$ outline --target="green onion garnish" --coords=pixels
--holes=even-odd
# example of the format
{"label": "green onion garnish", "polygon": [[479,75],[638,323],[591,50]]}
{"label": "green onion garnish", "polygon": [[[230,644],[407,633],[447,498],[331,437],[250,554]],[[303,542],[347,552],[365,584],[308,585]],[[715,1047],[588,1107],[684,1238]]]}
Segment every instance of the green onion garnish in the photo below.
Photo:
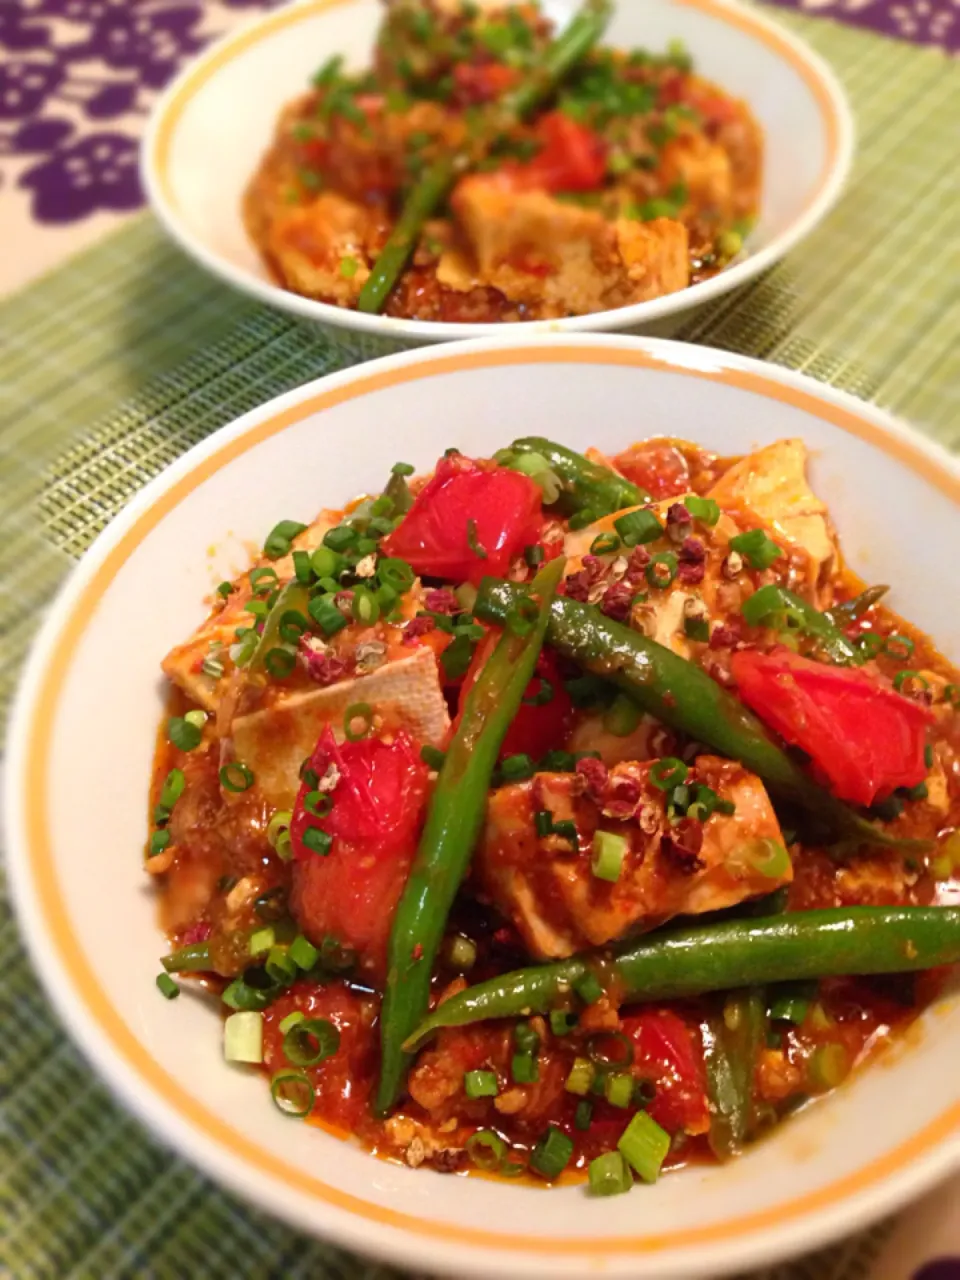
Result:
{"label": "green onion garnish", "polygon": [[883,644],[883,652],[888,656],[898,661],[905,661],[914,653],[915,646],[914,641],[907,636],[895,633],[887,636]]}
{"label": "green onion garnish", "polygon": [[[440,656],[440,660],[446,679],[451,682],[461,679],[466,673],[472,661],[476,646],[474,641],[465,634],[458,634],[454,639],[443,651]],[[509,625],[509,616],[506,623]]]}
{"label": "green onion garnish", "polygon": [[214,680],[218,680],[222,678],[225,672],[225,668],[223,662],[213,656],[209,656],[203,659],[201,666],[201,672],[209,678]]}
{"label": "green onion garnish", "polygon": [[186,752],[193,750],[199,745],[202,737],[201,729],[194,724],[181,717],[173,717],[168,722],[167,730],[169,740],[176,749]]}
{"label": "green onion garnish", "polygon": [[893,677],[893,685],[895,690],[903,693],[907,696],[913,696],[929,689],[929,682],[916,670],[903,669]]}
{"label": "green onion garnish", "polygon": [[278,523],[269,534],[264,544],[264,554],[270,559],[276,560],[283,557],[290,553],[292,539],[305,530],[307,526],[295,521],[285,520]]}
{"label": "green onion garnish", "polygon": [[533,776],[536,770],[535,765],[529,755],[520,753],[508,757],[501,762],[500,771],[504,780],[508,782],[515,782],[527,779]]}
{"label": "green onion garnish", "polygon": [[816,997],[817,983],[804,983],[782,984],[772,989],[769,1010],[769,1018],[774,1021],[787,1021],[796,1025],[803,1023]]}
{"label": "green onion garnish", "polygon": [[289,946],[289,956],[301,970],[307,971],[313,968],[319,958],[320,952],[304,935],[297,935]]}
{"label": "green onion garnish", "polygon": [[375,594],[367,587],[358,584],[353,590],[353,597],[351,609],[353,618],[364,625],[371,625],[376,622],[380,615],[380,604]]}
{"label": "green onion garnish", "polygon": [[507,1152],[507,1144],[498,1134],[491,1130],[479,1130],[469,1137],[464,1147],[475,1166],[485,1172],[494,1172],[500,1169]]}
{"label": "green onion garnish", "polygon": [[165,830],[158,830],[151,833],[148,849],[148,856],[153,857],[158,855],[163,852],[171,843],[171,837],[169,831]]}
{"label": "green onion garnish", "polygon": [[232,762],[221,767],[219,771],[219,780],[224,790],[234,793],[240,793],[249,789],[254,783],[254,774],[246,765],[239,762]]}
{"label": "green onion garnish", "polygon": [[332,846],[332,836],[318,827],[307,827],[303,832],[301,838],[304,847],[316,854],[324,857],[328,855]]}
{"label": "green onion garnish", "polygon": [[652,766],[649,772],[649,780],[658,790],[669,791],[686,780],[689,770],[682,760],[674,757],[663,757]]}
{"label": "green onion garnish", "polygon": [[568,520],[568,526],[571,531],[575,531],[587,527],[599,518],[598,514],[589,508],[584,508],[573,513]]}
{"label": "green onion garnish", "polygon": [[545,552],[543,547],[539,545],[530,545],[524,548],[524,559],[527,565],[531,568],[535,568],[541,564],[544,559]]}
{"label": "green onion garnish", "polygon": [[238,1011],[228,1016],[224,1023],[224,1056],[227,1061],[258,1064],[263,1061],[263,1014],[255,1011]]}
{"label": "green onion garnish", "polygon": [[589,1189],[591,1194],[599,1196],[610,1196],[628,1192],[632,1187],[633,1181],[629,1166],[620,1151],[611,1151],[594,1158],[588,1166]]}
{"label": "green onion garnish", "polygon": [[277,680],[282,680],[288,678],[296,668],[296,654],[292,649],[278,646],[271,649],[263,656],[264,668],[270,677]]}
{"label": "green onion garnish", "polygon": [[629,846],[627,839],[619,834],[598,830],[593,837],[593,856],[591,864],[592,873],[596,878],[613,883],[619,879]]}
{"label": "green onion garnish", "polygon": [[663,589],[669,587],[675,579],[678,569],[678,563],[676,555],[672,552],[663,552],[652,556],[644,571],[645,577],[650,586]]}
{"label": "green onion garnish", "polygon": [[518,1052],[513,1055],[511,1061],[511,1075],[514,1082],[518,1084],[531,1084],[537,1082],[539,1078],[538,1060],[531,1052]]}
{"label": "green onion garnish", "polygon": [[530,1155],[530,1167],[546,1179],[556,1179],[569,1162],[574,1150],[573,1141],[559,1129],[551,1124],[535,1145]]}
{"label": "green onion garnish", "polygon": [[302,1011],[294,1010],[280,1021],[278,1028],[283,1035],[293,1026],[304,1019],[305,1015]]}
{"label": "green onion garnish", "polygon": [[315,817],[322,818],[327,816],[333,808],[333,799],[331,795],[317,790],[309,790],[304,797],[303,805],[306,812]]}
{"label": "green onion garnish", "polygon": [[165,971],[156,976],[156,986],[164,997],[169,1000],[175,999],[180,994],[180,989],[178,985]]}
{"label": "green onion garnish", "polygon": [[630,1106],[633,1100],[634,1092],[634,1078],[629,1072],[611,1072],[605,1076],[604,1085],[604,1094],[607,1100],[611,1105],[624,1109]]}
{"label": "green onion garnish", "polygon": [[357,543],[359,536],[357,530],[346,524],[335,527],[327,531],[323,538],[323,545],[333,551],[338,553],[343,552]]}
{"label": "green onion garnish", "polygon": [[272,925],[254,931],[250,936],[248,945],[249,955],[256,956],[267,952],[274,946],[276,939],[275,931]]}
{"label": "green onion garnish", "polygon": [[476,1099],[486,1097],[496,1097],[499,1091],[496,1073],[488,1070],[472,1070],[466,1072],[464,1076],[464,1090],[468,1099]]}
{"label": "green onion garnish", "polygon": [[295,577],[302,585],[310,585],[314,577],[310,554],[302,550],[295,550],[292,555]]}
{"label": "green onion garnish", "polygon": [[658,539],[664,532],[663,526],[651,510],[639,509],[620,516],[614,523],[614,528],[627,548]]}
{"label": "green onion garnish", "polygon": [[594,1004],[603,997],[604,990],[596,975],[588,971],[573,983],[574,989],[583,1002],[588,1005]]}
{"label": "green onion garnish", "polygon": [[558,1037],[567,1036],[578,1024],[579,1018],[575,1013],[565,1010],[551,1010],[549,1016],[550,1027],[553,1034]]}
{"label": "green onion garnish", "polygon": [[279,586],[279,579],[275,569],[271,567],[258,567],[251,570],[248,575],[251,588],[255,594],[269,593]]}
{"label": "green onion garnish", "polygon": [[543,772],[572,772],[576,769],[577,756],[572,753],[560,750],[551,750],[541,758],[538,771]]}
{"label": "green onion garnish", "polygon": [[283,860],[288,861],[292,854],[292,849],[289,832],[292,819],[292,811],[276,811],[272,816],[266,830],[267,839],[271,846]]}
{"label": "green onion garnish", "polygon": [[652,1183],[656,1181],[670,1147],[670,1137],[645,1111],[639,1111],[632,1119],[618,1142],[618,1149],[629,1164],[645,1182]]}
{"label": "green onion garnish", "polygon": [[330,578],[335,580],[345,567],[344,557],[327,546],[321,545],[310,554],[310,567],[318,579]]}
{"label": "green onion garnish", "polygon": [[575,1128],[580,1131],[584,1131],[588,1130],[592,1121],[593,1111],[593,1102],[584,1098],[578,1102],[575,1110],[574,1123]]}
{"label": "green onion garnish", "polygon": [[285,1069],[274,1074],[271,1080],[271,1095],[276,1106],[285,1114],[296,1117],[305,1117],[311,1112],[315,1099],[315,1091],[307,1075],[302,1071]]}
{"label": "green onion garnish", "polygon": [[552,683],[544,677],[535,675],[533,679],[539,682],[538,687],[532,695],[523,697],[522,701],[524,705],[537,706],[547,705],[554,698],[554,689]]}
{"label": "green onion garnish", "polygon": [[488,557],[486,550],[479,540],[476,521],[472,518],[468,518],[466,525],[466,532],[467,544],[469,548],[475,556],[481,559],[487,559]]}
{"label": "green onion garnish", "polygon": [[693,518],[708,526],[715,526],[719,519],[721,509],[715,500],[692,495],[684,498],[683,504]]}
{"label": "green onion garnish", "polygon": [[288,1060],[295,1066],[303,1067],[314,1066],[334,1055],[340,1047],[340,1033],[337,1027],[328,1020],[320,1018],[305,1018],[288,1029],[283,1038],[283,1051]]}
{"label": "green onion garnish", "polygon": [[429,744],[422,747],[420,753],[421,760],[432,770],[438,772],[443,766],[445,759],[445,752]]}
{"label": "green onion garnish", "polygon": [[173,768],[168,773],[163,783],[159,799],[159,804],[168,811],[172,809],[182,794],[185,788],[185,776],[180,768]]}
{"label": "green onion garnish", "polygon": [[637,703],[626,693],[618,692],[613,701],[604,713],[603,720],[603,726],[609,733],[619,737],[626,737],[633,733],[639,725],[643,714]]}
{"label": "green onion garnish", "polygon": [[368,736],[373,726],[374,712],[370,704],[365,702],[358,702],[349,706],[345,711],[343,726],[345,737],[352,742],[360,741]]}
{"label": "green onion garnish", "polygon": [[217,593],[218,594],[225,599],[231,594],[235,592],[237,588],[230,581],[222,581],[216,589]]}
{"label": "green onion garnish", "polygon": [[767,569],[784,554],[780,547],[768,537],[762,529],[754,529],[737,535],[730,539],[730,547],[745,557],[750,565],[756,569]]}
{"label": "green onion garnish", "polygon": [[409,477],[415,473],[415,468],[410,464],[403,462],[396,462],[391,469],[391,474],[403,477]]}
{"label": "green onion garnish", "polygon": [[382,584],[389,586],[402,595],[411,588],[417,576],[409,563],[401,559],[388,557],[380,560],[377,566],[377,577]]}
{"label": "green onion garnish", "polygon": [[597,535],[591,544],[590,549],[590,554],[596,556],[611,554],[619,550],[621,544],[619,536],[613,534],[606,533]]}
{"label": "green onion garnish", "polygon": [[221,998],[222,1002],[232,1009],[244,1011],[261,1011],[267,1007],[273,999],[274,991],[250,985],[244,978],[235,978],[223,992]]}
{"label": "green onion garnish", "polygon": [[275,945],[268,951],[264,966],[265,972],[270,980],[278,986],[284,987],[290,985],[298,976],[297,968],[290,956],[288,947],[280,945]]}
{"label": "green onion garnish", "polygon": [[186,712],[183,718],[187,724],[191,725],[198,729],[202,730],[208,718],[207,712],[201,709],[193,709]]}
{"label": "green onion garnish", "polygon": [[331,637],[347,625],[347,620],[341,612],[327,596],[316,596],[309,601],[308,611],[326,637]]}
{"label": "green onion garnish", "polygon": [[586,1096],[589,1092],[596,1073],[595,1065],[587,1058],[577,1057],[572,1064],[564,1085],[566,1091],[579,1096]]}

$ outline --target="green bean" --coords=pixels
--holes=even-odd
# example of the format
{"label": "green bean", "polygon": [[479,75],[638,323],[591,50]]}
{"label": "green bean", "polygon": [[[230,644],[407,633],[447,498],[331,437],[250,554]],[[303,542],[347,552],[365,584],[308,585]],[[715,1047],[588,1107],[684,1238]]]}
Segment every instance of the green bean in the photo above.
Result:
{"label": "green bean", "polygon": [[837,627],[844,627],[859,620],[862,616],[888,592],[890,588],[886,585],[875,585],[866,589],[858,595],[847,601],[837,604],[825,612],[825,616]]}
{"label": "green bean", "polygon": [[755,1127],[754,1074],[759,1053],[764,1042],[767,1023],[765,1001],[759,987],[729,993],[718,1010],[705,1021],[702,1028],[708,1094],[711,1102],[709,1138],[710,1147],[718,1158],[724,1160],[735,1154],[752,1134]]}
{"label": "green bean", "polygon": [[569,993],[586,974],[594,972],[623,1003],[680,999],[744,986],[836,976],[907,972],[960,962],[960,907],[854,907],[821,910],[673,929],[652,934],[607,953],[584,954],[554,963],[510,972],[463,990],[438,1006],[405,1042],[404,1049],[413,1053],[440,1028],[467,1025],[490,1019],[545,1014],[569,1000]]}
{"label": "green bean", "polygon": [[545,566],[534,580],[533,588],[540,602],[534,619],[525,619],[524,635],[516,634],[509,624],[468,695],[458,728],[447,749],[431,799],[424,832],[391,928],[388,951],[388,968],[381,1015],[381,1071],[375,1106],[380,1115],[389,1110],[399,1094],[409,1059],[402,1046],[427,1010],[432,969],[456,892],[466,871],[484,817],[488,790],[502,743],[533,674],[546,631],[550,603],[565,566],[561,557]]}
{"label": "green bean", "polygon": [[189,944],[162,958],[161,962],[165,972],[214,972],[208,942]]}
{"label": "green bean", "polygon": [[649,500],[650,495],[634,484],[605,466],[591,461],[581,454],[542,437],[526,437],[514,441],[508,451],[513,454],[536,454],[544,458],[561,483],[562,489],[559,504],[564,513],[587,511],[597,518],[630,507],[639,505]]}
{"label": "green bean", "polygon": [[801,597],[778,584],[766,584],[744,602],[741,611],[748,623],[755,625],[777,625],[777,617],[794,615],[798,629],[813,638],[824,655],[837,665],[862,665],[865,657],[858,648],[843,632],[831,616],[816,609]]}
{"label": "green bean", "polygon": [[[665,724],[743,764],[762,779],[776,796],[805,810],[824,834],[851,846],[876,845],[918,852],[928,849],[928,842],[896,839],[862,817],[815,782],[776,742],[771,734],[753,713],[697,666],[658,643],[603,615],[597,608],[557,596],[551,607],[548,641],[560,654],[625,689],[643,709]],[[489,578],[481,583],[474,614],[483,621],[500,623],[523,596],[524,588]]]}

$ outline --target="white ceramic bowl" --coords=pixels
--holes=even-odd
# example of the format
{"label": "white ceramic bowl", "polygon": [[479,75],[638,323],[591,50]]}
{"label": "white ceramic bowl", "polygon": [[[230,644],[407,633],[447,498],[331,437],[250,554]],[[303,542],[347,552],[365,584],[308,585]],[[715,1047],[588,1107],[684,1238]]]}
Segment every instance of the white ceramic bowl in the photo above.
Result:
{"label": "white ceramic bowl", "polygon": [[[354,67],[366,66],[383,6],[376,0],[306,0],[269,14],[208,51],[180,75],[158,103],[143,145],[143,178],[152,207],[173,238],[205,268],[262,301],[321,325],[358,356],[381,354],[418,343],[499,333],[502,325],[425,322],[366,315],[314,301],[282,289],[272,281],[242,224],[241,195],[271,137],[282,105],[307,85],[310,74],[333,53],[343,53]],[[775,23],[728,0],[619,0],[607,39],[617,46],[663,49],[672,37],[687,43],[699,71],[748,101],[765,131],[767,153],[762,211],[745,257],[711,280],[659,299],[613,311],[550,322],[527,322],[522,329],[537,332],[605,331],[672,332],[686,312],[749,281],[776,262],[820,221],[836,199],[848,172],[853,148],[853,126],[842,90],[826,65],[803,43]],[[545,11],[562,23],[571,13],[577,0],[544,0]]]}
{"label": "white ceramic bowl", "polygon": [[189,991],[170,1004],[153,987],[163,941],[141,859],[154,732],[162,712],[159,659],[203,617],[202,598],[218,580],[245,565],[244,544],[257,544],[279,517],[303,516],[379,486],[397,455],[426,470],[448,445],[486,456],[519,433],[545,433],[574,446],[614,450],[648,434],[682,435],[729,454],[786,436],[802,436],[812,449],[814,487],[829,502],[852,566],[869,579],[895,583],[892,602],[960,660],[958,606],[944,584],[958,528],[960,470],[955,462],[874,409],[784,370],[706,349],[646,338],[508,338],[403,354],[307,385],[253,411],[189,452],[140,493],[94,545],[53,608],[27,670],[11,728],[7,792],[13,887],[32,956],[70,1030],[125,1103],[159,1134],[212,1176],[299,1228],[422,1271],[481,1277],[702,1277],[815,1246],[894,1208],[960,1163],[960,1007],[944,1004],[925,1015],[921,1034],[728,1168],[694,1168],[617,1199],[591,1199],[578,1187],[546,1191],[397,1167],[276,1112],[262,1079],[223,1063],[217,1015]]}

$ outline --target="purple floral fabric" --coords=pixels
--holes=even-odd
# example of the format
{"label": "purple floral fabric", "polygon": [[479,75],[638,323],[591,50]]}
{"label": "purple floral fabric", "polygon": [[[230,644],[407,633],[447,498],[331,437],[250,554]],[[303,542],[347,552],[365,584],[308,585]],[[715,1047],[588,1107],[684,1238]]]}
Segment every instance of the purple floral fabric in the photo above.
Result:
{"label": "purple floral fabric", "polygon": [[960,53],[960,5],[957,0],[771,0],[776,4],[814,16],[818,15],[870,29],[881,34],[906,40],[916,44],[937,46],[949,53]]}
{"label": "purple floral fabric", "polygon": [[[28,201],[33,221],[50,226],[75,223],[101,212],[124,213],[144,203],[138,177],[137,154],[143,122],[157,91],[221,29],[233,10],[271,8],[275,0],[0,0],[0,187]],[[780,5],[870,27],[881,32],[920,43],[938,44],[952,52],[960,48],[960,8],[957,0],[773,0]]]}
{"label": "purple floral fabric", "polygon": [[29,200],[33,220],[50,225],[73,223],[100,211],[127,212],[144,203],[138,176],[138,147],[144,119],[158,90],[221,29],[230,10],[268,8],[276,0],[218,0],[214,3],[173,3],[168,0],[0,0],[0,189],[11,188]]}

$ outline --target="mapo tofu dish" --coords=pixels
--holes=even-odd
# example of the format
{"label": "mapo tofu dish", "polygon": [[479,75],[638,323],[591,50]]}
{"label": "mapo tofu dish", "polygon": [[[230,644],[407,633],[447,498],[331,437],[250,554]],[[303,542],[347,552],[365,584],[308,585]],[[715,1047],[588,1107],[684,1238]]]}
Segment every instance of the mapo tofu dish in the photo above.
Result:
{"label": "mapo tofu dish", "polygon": [[307,523],[281,518],[248,571],[218,586],[207,621],[162,663],[173,701],[158,737],[146,862],[170,945],[157,985],[168,998],[193,981],[222,1009],[225,1060],[262,1072],[277,1107],[413,1167],[548,1181],[580,1176],[594,1195],[618,1194],[687,1162],[729,1159],[872,1058],[930,1002],[959,958],[960,679],[927,639],[886,607],[887,585],[863,586],[844,565],[829,512],[808,484],[804,443],[786,438],[741,458],[721,458],[680,440],[648,439],[613,457],[522,437],[488,459],[448,450],[427,476],[397,462],[382,489]]}
{"label": "mapo tofu dish", "polygon": [[763,166],[763,134],[746,104],[697,74],[682,44],[657,53],[608,47],[600,43],[609,15],[609,0],[590,0],[559,33],[535,4],[488,5],[442,0],[389,0],[369,70],[350,72],[336,56],[319,69],[309,90],[288,104],[244,198],[245,226],[271,272],[285,289],[337,306],[421,321],[484,323],[579,316],[656,299],[714,275],[739,254],[759,206]]}

